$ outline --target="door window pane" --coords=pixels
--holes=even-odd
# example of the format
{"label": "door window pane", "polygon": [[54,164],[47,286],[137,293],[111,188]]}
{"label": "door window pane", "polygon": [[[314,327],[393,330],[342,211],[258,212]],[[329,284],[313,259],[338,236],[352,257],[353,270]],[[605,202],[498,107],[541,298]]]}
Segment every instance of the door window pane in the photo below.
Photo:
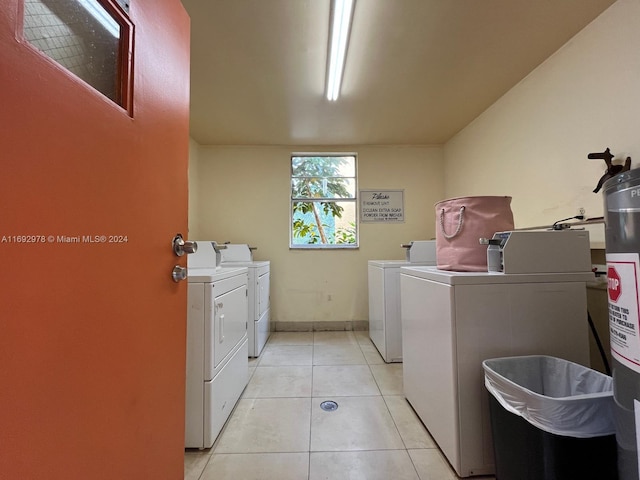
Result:
{"label": "door window pane", "polygon": [[120,61],[120,40],[122,36],[122,27],[104,7],[96,0],[25,0],[24,9],[24,26],[23,31],[25,39],[35,47],[115,102],[122,105],[122,77]]}

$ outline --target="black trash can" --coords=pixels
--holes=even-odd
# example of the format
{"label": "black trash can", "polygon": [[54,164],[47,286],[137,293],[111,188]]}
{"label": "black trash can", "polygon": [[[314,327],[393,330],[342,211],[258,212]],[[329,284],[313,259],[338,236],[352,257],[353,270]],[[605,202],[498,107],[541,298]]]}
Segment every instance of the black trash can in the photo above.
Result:
{"label": "black trash can", "polygon": [[488,391],[497,480],[614,480],[618,478],[617,470],[612,381],[611,377],[572,362],[549,356],[523,356],[484,360],[485,384]]}

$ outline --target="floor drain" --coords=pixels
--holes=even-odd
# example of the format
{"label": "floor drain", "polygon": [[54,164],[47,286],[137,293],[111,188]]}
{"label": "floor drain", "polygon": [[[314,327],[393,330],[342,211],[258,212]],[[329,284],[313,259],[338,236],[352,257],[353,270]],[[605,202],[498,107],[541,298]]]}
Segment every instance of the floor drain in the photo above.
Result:
{"label": "floor drain", "polygon": [[325,411],[333,411],[337,410],[338,406],[338,404],[334,401],[323,401],[320,405],[321,409]]}

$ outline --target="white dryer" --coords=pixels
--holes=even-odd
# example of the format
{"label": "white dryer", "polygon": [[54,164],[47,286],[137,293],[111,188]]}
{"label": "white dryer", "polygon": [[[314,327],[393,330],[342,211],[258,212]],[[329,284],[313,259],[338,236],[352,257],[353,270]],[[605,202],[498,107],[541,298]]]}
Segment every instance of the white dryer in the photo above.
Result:
{"label": "white dryer", "polygon": [[248,267],[248,293],[249,297],[248,308],[248,334],[249,346],[248,351],[249,357],[258,357],[262,351],[271,333],[270,316],[270,261],[254,261],[252,251],[256,248],[250,247],[246,244],[227,244],[221,245],[221,263],[222,267],[239,266]]}
{"label": "white dryer", "polygon": [[246,329],[247,313],[247,268],[189,268],[188,273],[187,359],[186,383],[185,448],[211,448],[248,382],[248,345]]}
{"label": "white dryer", "polygon": [[385,362],[403,362],[400,287],[400,267],[435,265],[435,241],[418,241],[402,247],[407,248],[406,260],[368,260],[368,293],[369,315],[369,335]]}
{"label": "white dryer", "polygon": [[529,274],[508,274],[489,272],[456,272],[439,270],[435,267],[402,267],[401,272],[401,295],[404,362],[403,367],[404,394],[458,475],[462,477],[494,474],[494,462],[490,422],[488,394],[484,386],[483,359],[523,355],[550,355],[585,365],[589,363],[589,348],[587,318],[586,282],[593,280],[594,274],[589,272]]}

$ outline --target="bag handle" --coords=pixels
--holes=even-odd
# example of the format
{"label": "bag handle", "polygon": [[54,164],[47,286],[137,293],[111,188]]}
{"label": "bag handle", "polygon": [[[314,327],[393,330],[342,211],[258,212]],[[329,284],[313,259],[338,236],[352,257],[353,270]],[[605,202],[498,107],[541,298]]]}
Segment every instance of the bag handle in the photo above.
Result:
{"label": "bag handle", "polygon": [[465,206],[461,206],[459,213],[459,218],[457,227],[454,233],[450,235],[445,232],[444,222],[444,218],[445,208],[442,209],[440,215],[440,225],[443,236],[447,239],[453,238],[460,233],[463,225],[463,214],[465,210]]}

